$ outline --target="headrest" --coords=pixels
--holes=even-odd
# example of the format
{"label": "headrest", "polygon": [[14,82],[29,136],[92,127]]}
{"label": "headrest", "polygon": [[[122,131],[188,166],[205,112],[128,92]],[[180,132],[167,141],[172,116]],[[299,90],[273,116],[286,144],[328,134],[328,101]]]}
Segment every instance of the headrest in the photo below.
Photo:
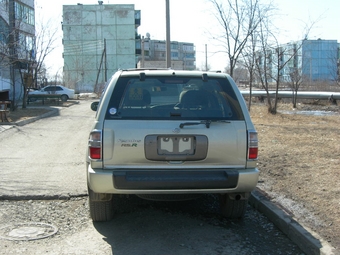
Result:
{"label": "headrest", "polygon": [[184,91],[180,94],[180,98],[179,101],[182,107],[185,108],[189,108],[206,107],[210,104],[209,103],[208,97],[204,91],[200,90],[187,90],[189,91]]}
{"label": "headrest", "polygon": [[141,106],[146,106],[150,105],[151,101],[151,96],[148,90],[140,88],[133,88],[129,90],[126,100],[125,105],[126,106],[138,106],[143,107]]}

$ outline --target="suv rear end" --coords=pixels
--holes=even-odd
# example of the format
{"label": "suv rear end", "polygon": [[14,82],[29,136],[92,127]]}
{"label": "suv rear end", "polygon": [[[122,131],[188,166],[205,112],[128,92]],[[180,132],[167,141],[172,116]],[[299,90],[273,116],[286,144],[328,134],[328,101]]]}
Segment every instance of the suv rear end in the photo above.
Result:
{"label": "suv rear end", "polygon": [[168,70],[126,70],[117,72],[112,78],[100,100],[94,125],[89,137],[87,161],[87,175],[91,216],[94,221],[103,221],[111,219],[113,211],[112,197],[116,194],[134,194],[146,199],[165,199],[170,196],[176,199],[187,198],[198,194],[211,193],[220,195],[221,207],[224,217],[239,218],[243,216],[246,208],[248,196],[257,184],[259,172],[256,167],[258,147],[257,135],[242,96],[230,76],[221,73]]}

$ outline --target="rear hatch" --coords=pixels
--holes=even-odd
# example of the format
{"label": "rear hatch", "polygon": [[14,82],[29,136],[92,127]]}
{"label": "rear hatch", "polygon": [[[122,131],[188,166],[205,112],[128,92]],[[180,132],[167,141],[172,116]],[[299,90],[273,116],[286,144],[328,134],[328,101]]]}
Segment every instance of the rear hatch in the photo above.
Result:
{"label": "rear hatch", "polygon": [[105,93],[111,93],[109,102],[107,106],[102,136],[103,156],[103,167],[107,169],[163,169],[184,168],[244,168],[247,160],[247,129],[242,110],[236,96],[234,89],[227,78],[223,76],[214,77],[187,75],[157,75],[146,73],[140,73],[136,76],[130,75],[119,78],[114,88]]}
{"label": "rear hatch", "polygon": [[[197,124],[201,121],[167,121],[155,120],[151,121],[135,120],[106,120],[103,132],[103,160],[104,168],[110,169],[135,168],[151,169],[154,168],[179,168],[184,166],[187,168],[193,167],[206,168],[244,168],[246,163],[247,141],[246,127],[244,121],[219,122],[212,122],[208,128],[205,123]],[[191,123],[196,125],[186,125],[182,128],[179,126],[184,123]]]}

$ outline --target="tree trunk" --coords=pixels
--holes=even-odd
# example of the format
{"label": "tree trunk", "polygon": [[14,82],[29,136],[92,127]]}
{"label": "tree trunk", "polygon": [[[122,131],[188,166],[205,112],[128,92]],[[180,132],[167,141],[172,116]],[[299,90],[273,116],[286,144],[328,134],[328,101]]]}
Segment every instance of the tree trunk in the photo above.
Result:
{"label": "tree trunk", "polygon": [[10,82],[13,88],[12,94],[12,98],[10,106],[11,111],[15,111],[16,107],[16,101],[15,94],[16,96],[15,80],[15,72],[14,65],[15,64],[11,63],[10,70]]}
{"label": "tree trunk", "polygon": [[248,108],[249,113],[251,109],[252,93],[252,86],[253,82],[251,81],[253,81],[253,77],[252,73],[250,73],[249,82],[249,87],[250,85],[249,90],[249,97]]}

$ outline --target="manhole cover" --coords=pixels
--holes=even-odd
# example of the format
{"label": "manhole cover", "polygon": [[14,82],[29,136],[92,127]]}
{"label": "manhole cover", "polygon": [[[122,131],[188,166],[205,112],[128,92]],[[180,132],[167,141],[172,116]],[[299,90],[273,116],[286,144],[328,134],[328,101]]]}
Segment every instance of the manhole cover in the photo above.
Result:
{"label": "manhole cover", "polygon": [[17,241],[24,241],[35,240],[45,238],[53,235],[58,232],[58,228],[52,225],[44,223],[37,223],[33,222],[31,223],[13,223],[13,224],[2,227],[0,227],[0,238],[3,239]]}

